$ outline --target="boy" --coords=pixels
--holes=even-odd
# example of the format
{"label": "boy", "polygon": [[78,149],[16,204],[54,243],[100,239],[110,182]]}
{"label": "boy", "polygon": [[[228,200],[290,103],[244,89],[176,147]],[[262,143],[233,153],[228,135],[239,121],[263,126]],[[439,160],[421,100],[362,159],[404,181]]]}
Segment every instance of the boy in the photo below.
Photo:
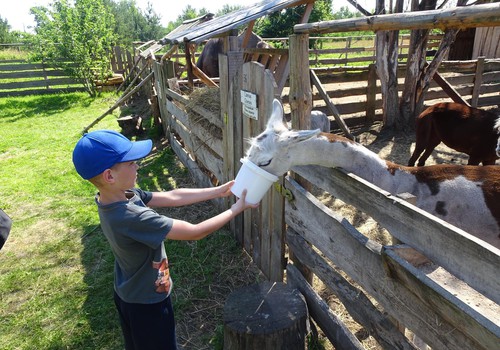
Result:
{"label": "boy", "polygon": [[246,193],[229,209],[198,224],[193,224],[161,215],[150,208],[180,206],[231,195],[230,189],[234,181],[213,188],[197,189],[176,189],[166,192],[148,192],[135,188],[138,168],[136,161],[148,155],[152,148],[152,140],[132,142],[118,132],[107,130],[99,130],[84,135],[75,146],[73,153],[73,163],[79,175],[93,184],[99,190],[95,197],[102,229],[111,247],[115,258],[114,289],[115,304],[118,312],[127,350],[177,349],[174,318],[170,297],[172,286],[167,258],[163,241],[167,238],[177,240],[198,240],[217,230],[246,209],[256,207],[245,202]]}

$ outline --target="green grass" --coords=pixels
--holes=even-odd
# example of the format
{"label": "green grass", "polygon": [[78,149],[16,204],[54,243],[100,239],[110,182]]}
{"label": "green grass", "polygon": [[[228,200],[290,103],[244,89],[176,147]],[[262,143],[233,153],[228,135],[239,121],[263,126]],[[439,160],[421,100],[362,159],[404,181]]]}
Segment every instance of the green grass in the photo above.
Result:
{"label": "green grass", "polygon": [[[71,161],[72,150],[83,129],[115,103],[117,97],[111,93],[92,100],[84,92],[46,96],[0,98],[0,206],[13,220],[13,227],[8,240],[0,253],[0,349],[123,349],[121,334],[112,299],[113,259],[106,241],[101,233],[97,213],[93,199],[95,188],[76,174]],[[193,311],[207,307],[207,300],[217,299],[213,292],[221,289],[222,300],[234,286],[251,283],[253,276],[246,280],[240,275],[248,265],[230,233],[223,231],[197,242],[167,242],[167,250],[173,265],[172,272],[175,283],[173,298],[180,335],[185,338],[185,333],[197,334],[195,328],[184,329],[184,324],[199,328],[200,334],[193,348],[220,348],[222,334],[221,319],[223,300],[216,302],[217,306],[200,320],[193,321]],[[147,157],[139,173],[139,186],[151,190],[166,190],[180,186],[192,186],[189,175],[168,147]],[[169,211],[169,215],[193,221],[201,220],[214,212],[210,205],[200,205],[185,211]],[[116,112],[102,120],[94,129],[119,129],[115,118],[120,113]],[[159,131],[146,126],[151,135],[157,135]]]}
{"label": "green grass", "polygon": [[23,60],[27,58],[27,55],[26,51],[20,49],[14,48],[8,48],[6,49],[0,49],[0,60],[17,60],[21,59]]}

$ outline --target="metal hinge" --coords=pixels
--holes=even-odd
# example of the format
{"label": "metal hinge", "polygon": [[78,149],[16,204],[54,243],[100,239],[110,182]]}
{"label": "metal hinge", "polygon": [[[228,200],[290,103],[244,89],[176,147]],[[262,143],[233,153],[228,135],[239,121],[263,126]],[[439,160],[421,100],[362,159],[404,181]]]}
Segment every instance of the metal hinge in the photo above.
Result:
{"label": "metal hinge", "polygon": [[284,187],[281,183],[277,182],[275,184],[274,182],[274,187],[279,194],[281,195],[290,202],[292,202],[294,199],[293,193],[288,189]]}

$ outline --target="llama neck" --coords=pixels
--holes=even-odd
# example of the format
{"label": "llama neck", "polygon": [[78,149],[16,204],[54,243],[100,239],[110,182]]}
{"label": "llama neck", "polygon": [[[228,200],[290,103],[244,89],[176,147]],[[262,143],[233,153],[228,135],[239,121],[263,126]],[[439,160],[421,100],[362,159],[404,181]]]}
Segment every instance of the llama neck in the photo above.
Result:
{"label": "llama neck", "polygon": [[298,143],[293,151],[293,166],[298,165],[319,165],[327,167],[339,167],[364,179],[386,190],[391,191],[397,185],[394,181],[394,177],[388,171],[387,163],[375,153],[360,145],[349,140],[345,140],[339,141],[322,136]]}

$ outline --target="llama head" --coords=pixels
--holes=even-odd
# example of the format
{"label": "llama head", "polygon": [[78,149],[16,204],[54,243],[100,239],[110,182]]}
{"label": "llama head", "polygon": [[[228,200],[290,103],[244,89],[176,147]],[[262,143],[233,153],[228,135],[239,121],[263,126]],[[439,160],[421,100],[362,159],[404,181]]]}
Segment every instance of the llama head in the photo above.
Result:
{"label": "llama head", "polygon": [[320,133],[320,129],[312,130],[303,130],[297,131],[289,130],[283,121],[283,108],[280,102],[276,99],[273,100],[273,110],[265,129],[261,134],[251,140],[251,145],[246,153],[246,157],[253,163],[272,174],[279,176],[288,171],[292,166],[296,165],[297,155],[293,153],[298,149],[294,146],[301,142],[316,136]]}

